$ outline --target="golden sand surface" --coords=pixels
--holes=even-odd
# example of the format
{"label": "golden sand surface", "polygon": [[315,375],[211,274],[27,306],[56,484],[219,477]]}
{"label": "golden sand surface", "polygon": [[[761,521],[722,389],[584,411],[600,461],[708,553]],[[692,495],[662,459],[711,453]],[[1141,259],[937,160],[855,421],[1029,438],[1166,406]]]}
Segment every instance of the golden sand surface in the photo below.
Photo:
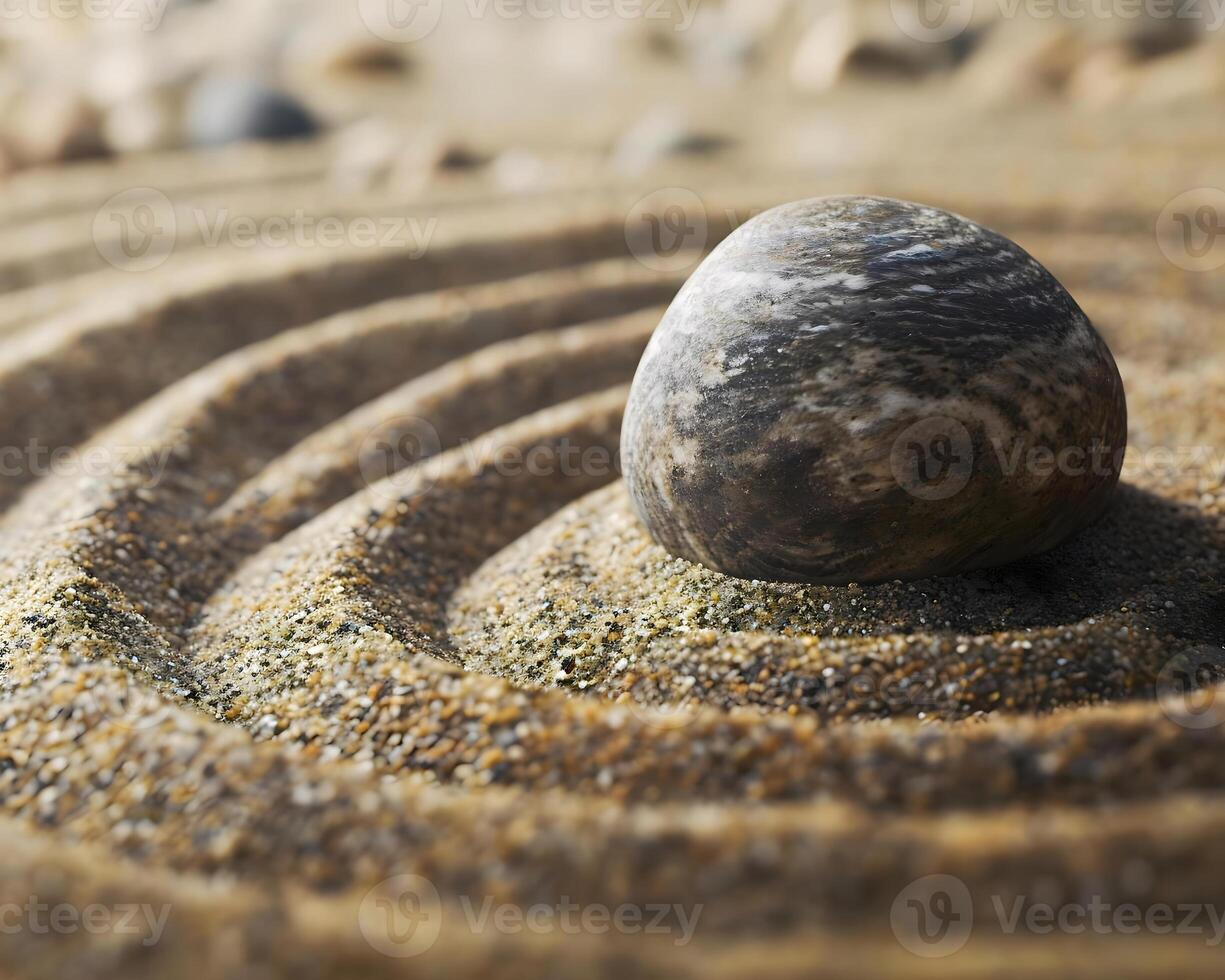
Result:
{"label": "golden sand surface", "polygon": [[[994,909],[1017,899],[1225,909],[1225,732],[1212,699],[1225,637],[1225,360],[1219,330],[1225,280],[1170,234],[1171,212],[1194,213],[1223,181],[1219,114],[1211,107],[1071,117],[1041,108],[931,127],[899,106],[889,121],[894,153],[852,141],[797,164],[739,145],[713,157],[662,159],[632,177],[588,151],[540,151],[533,180],[511,189],[498,166],[434,174],[411,187],[348,184],[345,141],[158,155],[23,172],[7,182],[0,218],[0,578],[0,904],[167,906],[164,932],[6,933],[0,963],[13,976],[839,976],[1120,976],[1216,975],[1221,952],[1202,934],[1008,934]],[[653,324],[704,250],[761,207],[827,192],[883,194],[947,207],[1011,235],[1061,279],[1112,347],[1128,390],[1130,448],[1121,489],[1104,520],[1052,553],[988,573],[875,586],[812,587],[732,580],[662,553],[632,516],[614,464],[627,385]],[[690,941],[624,930],[474,929],[465,910],[489,900],[514,906],[701,909]],[[963,883],[975,925],[967,946],[945,959],[915,955],[898,932],[895,903],[929,874]],[[206,229],[221,209],[259,221],[296,214],[394,223],[396,242],[210,243]],[[438,936],[408,959],[385,914],[407,874],[426,880]],[[166,198],[179,232],[152,268],[121,237]],[[1187,670],[1208,689],[1193,699],[1174,683]],[[662,248],[653,231],[679,228],[678,248]]]}

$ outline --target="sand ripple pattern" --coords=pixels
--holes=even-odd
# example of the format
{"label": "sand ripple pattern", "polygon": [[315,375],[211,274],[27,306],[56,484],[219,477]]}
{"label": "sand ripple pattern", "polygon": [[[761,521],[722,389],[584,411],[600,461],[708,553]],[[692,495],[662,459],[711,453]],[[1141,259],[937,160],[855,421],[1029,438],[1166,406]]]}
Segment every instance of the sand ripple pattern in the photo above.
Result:
{"label": "sand ripple pattern", "polygon": [[[88,246],[89,204],[124,186],[124,163],[72,176],[56,199],[54,175],[24,177],[42,211],[1,213],[0,279],[10,290],[0,321],[0,446],[61,448],[79,466],[6,468],[0,486],[0,833],[6,842],[0,901],[39,886],[76,902],[101,893],[171,901],[177,938],[154,949],[41,943],[27,934],[0,956],[33,976],[88,968],[96,975],[226,974],[211,937],[223,930],[247,961],[334,977],[399,973],[358,929],[362,895],[396,873],[426,875],[445,901],[701,904],[702,926],[689,948],[651,937],[474,937],[451,918],[423,967],[504,975],[631,970],[646,975],[800,974],[819,957],[832,974],[854,976],[864,948],[878,952],[879,973],[911,975],[924,965],[890,938],[890,905],[908,883],[930,873],[960,877],[986,922],[992,895],[1103,896],[1110,901],[1225,904],[1225,726],[1212,722],[1213,654],[1224,644],[1225,360],[1218,337],[1221,279],[1176,268],[1157,249],[1152,222],[1188,175],[1061,200],[1036,165],[1029,186],[961,160],[967,179],[903,169],[700,185],[706,248],[756,208],[820,192],[886,193],[945,205],[1012,234],[1062,278],[1115,350],[1130,394],[1132,449],[1119,498],[1104,522],[1052,554],[994,572],[920,583],[820,588],[729,580],[661,553],[633,518],[614,469],[621,412],[638,355],[686,270],[649,260],[651,222],[626,221],[651,186],[612,190],[575,186],[537,200],[498,200],[472,176],[437,201],[340,200],[337,209],[438,216],[437,235],[423,257],[392,249],[278,250],[240,256],[185,242],[174,275],[102,269]],[[1021,971],[1051,963],[1195,974],[1212,961],[1201,942],[1072,943],[1010,940],[985,925],[956,967],[970,975],[1004,950]],[[236,163],[235,191],[268,210],[316,191],[327,162],[262,150]],[[173,161],[177,194],[224,195],[205,162]],[[1162,699],[1173,663],[1207,686],[1191,715]],[[33,251],[14,245],[37,222],[44,231]],[[661,222],[672,205],[665,193],[650,205]]]}

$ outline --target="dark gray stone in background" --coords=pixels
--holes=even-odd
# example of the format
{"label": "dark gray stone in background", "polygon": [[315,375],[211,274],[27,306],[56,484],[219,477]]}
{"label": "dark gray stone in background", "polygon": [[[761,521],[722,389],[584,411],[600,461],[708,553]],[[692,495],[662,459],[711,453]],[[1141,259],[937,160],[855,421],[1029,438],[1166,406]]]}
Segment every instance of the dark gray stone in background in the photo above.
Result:
{"label": "dark gray stone in background", "polygon": [[655,332],[633,382],[622,435],[623,469],[636,509],[656,540],[672,553],[736,577],[837,583],[916,578],[996,565],[1049,549],[1099,516],[1118,478],[1126,443],[1126,404],[1113,356],[1076,303],[1050,273],[1012,241],[958,216],[929,207],[888,199],[840,197],[790,203],[752,219],[719,246],[688,281]]}
{"label": "dark gray stone in background", "polygon": [[190,92],[186,108],[186,131],[192,144],[198,146],[218,146],[248,140],[283,140],[309,138],[320,129],[315,117],[293,97],[275,89],[256,77],[243,74],[222,73],[207,76],[199,81]]}

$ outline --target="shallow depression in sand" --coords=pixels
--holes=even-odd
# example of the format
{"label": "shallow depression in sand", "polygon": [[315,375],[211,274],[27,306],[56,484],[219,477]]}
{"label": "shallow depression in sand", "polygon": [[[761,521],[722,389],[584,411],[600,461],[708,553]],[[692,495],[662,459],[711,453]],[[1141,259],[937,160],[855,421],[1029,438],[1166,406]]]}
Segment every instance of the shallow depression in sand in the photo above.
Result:
{"label": "shallow depression in sand", "polygon": [[[1118,183],[1109,213],[1066,197],[1043,206],[1046,172],[994,189],[991,161],[968,161],[974,184],[903,170],[735,188],[709,200],[712,219],[758,204],[852,187],[939,202],[1012,231],[1070,287],[1118,354],[1134,412],[1127,483],[1104,521],[1054,554],[990,573],[873,588],[812,588],[731,580],[667,557],[647,539],[610,474],[551,479],[493,466],[493,450],[615,449],[625,385],[651,322],[682,276],[648,270],[626,251],[626,198],[492,206],[474,185],[470,220],[445,221],[424,263],[377,253],[200,259],[176,280],[121,278],[112,294],[4,338],[2,443],[150,449],[165,468],[158,480],[127,462],[95,479],[21,472],[0,486],[0,806],[15,827],[12,864],[23,868],[33,837],[74,861],[81,839],[97,846],[80,860],[108,882],[161,874],[184,893],[219,895],[175,912],[211,936],[220,911],[248,908],[216,878],[281,894],[301,886],[327,922],[352,924],[356,897],[397,869],[423,870],[444,893],[505,894],[525,903],[561,894],[603,904],[654,899],[704,904],[703,926],[719,942],[801,943],[807,965],[828,922],[886,929],[893,897],[921,874],[956,874],[981,896],[1042,877],[1068,893],[1151,900],[1220,901],[1225,728],[1190,729],[1152,703],[1155,677],[1174,651],[1221,642],[1222,482],[1211,458],[1155,468],[1157,448],[1224,445],[1225,366],[1214,349],[1220,277],[1181,275],[1162,264],[1150,227],[1166,191]],[[363,444],[392,445],[422,416],[435,425],[437,444],[370,472]],[[289,911],[275,949],[308,949]],[[1117,878],[1123,864],[1162,869],[1160,876]],[[1157,162],[1194,155],[1157,146]]]}
{"label": "shallow depression in sand", "polygon": [[1123,487],[1105,519],[1054,552],[1009,566],[969,575],[869,586],[813,586],[738,580],[671,556],[653,543],[632,512],[622,484],[598,492],[568,508],[487,563],[461,590],[451,608],[451,632],[469,668],[490,671],[530,686],[551,686],[670,704],[750,705],[843,718],[915,715],[954,718],[982,711],[1033,710],[1154,694],[1157,676],[1171,656],[1215,641],[1223,624],[1207,575],[1219,559],[1220,529],[1212,520],[1133,487]]}

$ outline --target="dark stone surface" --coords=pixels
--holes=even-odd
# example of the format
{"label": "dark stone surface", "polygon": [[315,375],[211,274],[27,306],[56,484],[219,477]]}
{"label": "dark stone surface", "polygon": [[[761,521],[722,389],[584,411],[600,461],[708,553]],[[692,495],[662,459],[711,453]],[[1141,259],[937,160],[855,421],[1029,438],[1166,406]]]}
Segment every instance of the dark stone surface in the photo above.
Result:
{"label": "dark stone surface", "polygon": [[1012,241],[958,216],[898,200],[846,197],[795,202],[759,215],[721,244],[686,284],[657,330],[635,377],[622,436],[623,468],[637,511],[658,541],[673,553],[737,577],[836,583],[913,578],[991,566],[1048,549],[1099,516],[1118,477],[1126,441],[1126,399],[1113,357],[1080,308],[1051,274]]}
{"label": "dark stone surface", "polygon": [[293,97],[271,87],[257,78],[241,74],[218,74],[204,77],[190,93],[186,110],[186,128],[190,141],[196,146],[217,146],[248,140],[284,140],[308,138],[321,128],[314,116]]}

